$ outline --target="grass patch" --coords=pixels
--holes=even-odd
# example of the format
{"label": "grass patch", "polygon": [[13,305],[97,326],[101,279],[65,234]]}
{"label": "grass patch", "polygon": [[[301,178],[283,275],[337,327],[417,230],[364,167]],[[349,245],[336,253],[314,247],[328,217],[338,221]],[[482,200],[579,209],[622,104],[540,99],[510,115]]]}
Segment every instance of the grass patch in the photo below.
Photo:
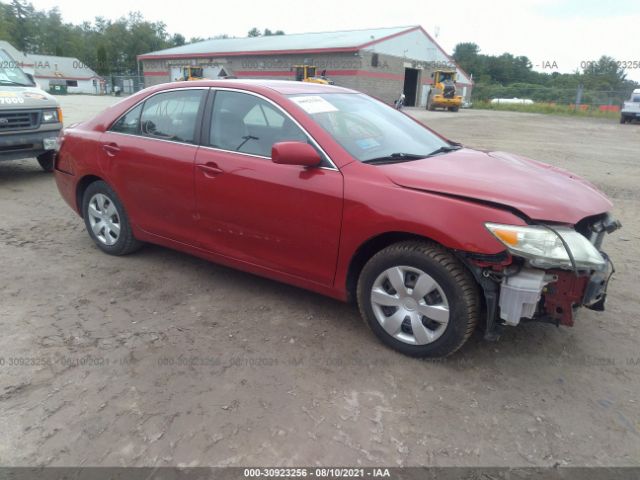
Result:
{"label": "grass patch", "polygon": [[479,109],[509,111],[533,113],[587,117],[613,119],[618,120],[621,113],[613,111],[602,111],[595,107],[583,105],[577,109],[572,105],[561,105],[550,103],[536,103],[528,105],[518,104],[493,104],[488,101],[479,101],[473,103],[473,109]]}

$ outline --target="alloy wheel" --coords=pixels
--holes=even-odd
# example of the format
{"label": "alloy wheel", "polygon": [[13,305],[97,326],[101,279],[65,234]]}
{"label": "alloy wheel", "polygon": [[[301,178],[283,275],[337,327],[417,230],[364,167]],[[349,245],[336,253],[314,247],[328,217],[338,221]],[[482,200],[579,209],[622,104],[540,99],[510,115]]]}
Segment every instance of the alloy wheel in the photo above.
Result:
{"label": "alloy wheel", "polygon": [[89,223],[93,233],[98,240],[105,245],[110,246],[115,244],[120,236],[121,226],[120,216],[115,204],[108,196],[102,193],[96,193],[89,201],[87,214],[89,217]]}

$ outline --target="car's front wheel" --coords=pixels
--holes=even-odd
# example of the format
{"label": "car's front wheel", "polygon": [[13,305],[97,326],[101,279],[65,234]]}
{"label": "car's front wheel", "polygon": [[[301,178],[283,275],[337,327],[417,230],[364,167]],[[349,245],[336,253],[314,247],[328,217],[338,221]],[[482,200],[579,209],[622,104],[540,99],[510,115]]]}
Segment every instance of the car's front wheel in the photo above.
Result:
{"label": "car's front wheel", "polygon": [[113,189],[105,181],[97,181],[90,184],[83,194],[82,209],[84,220],[88,233],[99,248],[106,253],[113,255],[126,255],[140,248],[141,244],[134,236],[124,207]]}
{"label": "car's front wheel", "polygon": [[359,278],[357,297],[362,316],[376,335],[387,345],[404,354],[417,357],[442,357],[452,354],[464,344],[475,328],[480,310],[480,302],[477,284],[466,268],[450,253],[436,244],[417,241],[408,241],[389,246],[372,257],[364,267]]}

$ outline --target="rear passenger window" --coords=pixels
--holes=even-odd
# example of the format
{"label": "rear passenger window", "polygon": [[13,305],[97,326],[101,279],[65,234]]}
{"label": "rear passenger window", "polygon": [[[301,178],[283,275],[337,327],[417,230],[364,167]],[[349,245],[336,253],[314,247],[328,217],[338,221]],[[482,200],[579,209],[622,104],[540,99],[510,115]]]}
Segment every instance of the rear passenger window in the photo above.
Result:
{"label": "rear passenger window", "polygon": [[215,96],[212,118],[209,144],[214,147],[226,150],[270,157],[272,145],[279,142],[290,141],[309,142],[308,137],[293,121],[268,102],[254,95],[229,91],[218,91]]}
{"label": "rear passenger window", "polygon": [[140,134],[147,137],[189,143],[196,143],[195,136],[197,118],[205,90],[181,90],[157,94],[145,101],[143,110],[140,119]]}
{"label": "rear passenger window", "polygon": [[131,110],[123,116],[112,126],[111,131],[136,135],[140,133],[140,116],[142,109],[142,105],[138,105],[138,106]]}

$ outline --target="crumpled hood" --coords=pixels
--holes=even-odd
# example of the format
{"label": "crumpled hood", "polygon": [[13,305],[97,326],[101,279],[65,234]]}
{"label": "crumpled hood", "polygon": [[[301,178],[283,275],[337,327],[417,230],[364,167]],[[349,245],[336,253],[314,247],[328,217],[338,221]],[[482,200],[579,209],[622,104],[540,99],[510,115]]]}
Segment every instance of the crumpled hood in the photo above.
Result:
{"label": "crumpled hood", "polygon": [[31,108],[49,108],[58,106],[57,100],[50,94],[36,87],[26,87],[2,85],[0,88],[0,94],[5,100],[2,106],[3,110]]}
{"label": "crumpled hood", "polygon": [[521,212],[531,219],[574,224],[585,217],[610,211],[612,205],[606,196],[589,182],[562,169],[506,152],[485,152],[468,149],[461,150],[421,160],[378,166],[388,178],[399,186],[486,201],[510,207]]}

